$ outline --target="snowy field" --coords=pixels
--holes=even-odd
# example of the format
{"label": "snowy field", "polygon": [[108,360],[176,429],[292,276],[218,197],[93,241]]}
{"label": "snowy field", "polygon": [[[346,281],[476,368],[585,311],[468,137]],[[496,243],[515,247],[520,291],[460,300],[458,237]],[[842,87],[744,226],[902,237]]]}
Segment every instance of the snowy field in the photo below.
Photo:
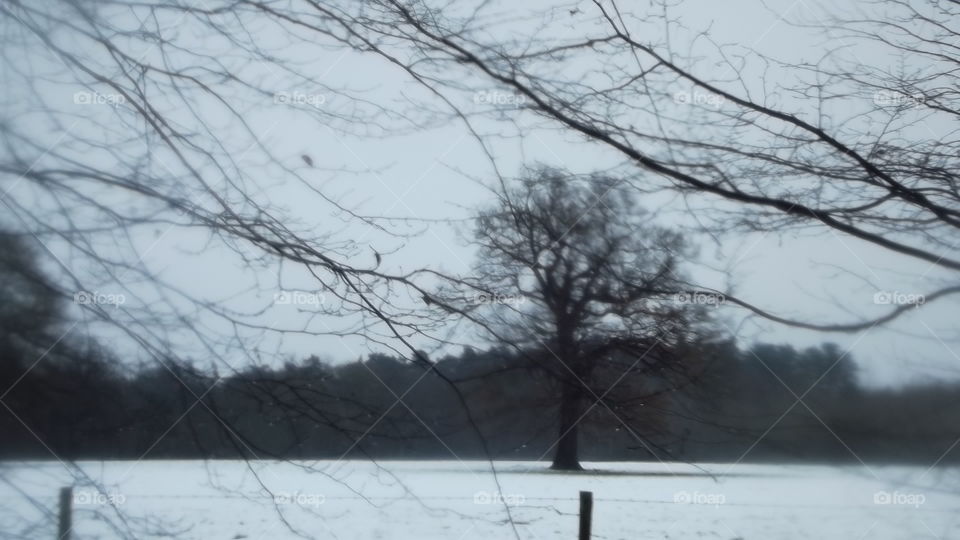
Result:
{"label": "snowy field", "polygon": [[58,487],[75,483],[75,538],[120,538],[100,516],[114,516],[118,508],[138,538],[239,539],[335,538],[344,539],[513,539],[504,504],[508,505],[520,537],[526,539],[575,539],[579,490],[595,492],[594,537],[600,539],[940,539],[960,538],[960,470],[873,466],[841,467],[707,464],[700,468],[681,464],[590,463],[585,473],[561,474],[548,471],[544,463],[498,462],[499,488],[484,462],[394,462],[327,461],[295,463],[257,462],[142,461],[138,462],[79,463],[82,472],[69,472],[58,464],[0,463],[0,534],[12,538],[54,538],[53,525],[40,512],[55,509]]}

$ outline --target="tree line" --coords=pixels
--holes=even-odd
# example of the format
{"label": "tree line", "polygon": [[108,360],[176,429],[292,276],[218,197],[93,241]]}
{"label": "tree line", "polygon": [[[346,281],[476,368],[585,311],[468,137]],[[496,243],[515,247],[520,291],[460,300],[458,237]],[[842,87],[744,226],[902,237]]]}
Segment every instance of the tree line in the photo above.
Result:
{"label": "tree line", "polygon": [[[353,362],[334,364],[313,357],[283,365],[253,367],[224,376],[171,364],[171,369],[153,368],[123,374],[104,349],[71,350],[70,343],[50,352],[46,360],[24,374],[29,358],[18,357],[6,343],[0,385],[9,388],[0,417],[0,452],[5,459],[272,458],[476,459],[486,457],[450,386],[434,373],[399,357],[377,354]],[[853,359],[831,344],[799,350],[789,345],[758,344],[743,348],[727,342],[703,348],[705,368],[699,381],[680,388],[661,387],[616,403],[616,408],[589,407],[580,423],[580,458],[587,460],[783,461],[829,461],[954,462],[948,451],[958,436],[960,385],[952,383],[914,385],[896,389],[869,389],[858,384]],[[472,349],[435,359],[441,371],[454,379],[469,403],[494,458],[522,460],[548,459],[555,452],[559,384],[525,354],[500,347],[483,350]]]}
{"label": "tree line", "polygon": [[[558,346],[554,335],[529,331],[530,306],[515,318],[493,318],[448,290],[438,292],[432,302],[467,313],[498,337],[497,346],[434,357],[420,350],[413,358],[376,353],[352,362],[338,363],[310,358],[250,365],[221,373],[177,357],[138,366],[119,357],[96,339],[72,333],[62,291],[41,270],[34,247],[21,235],[0,232],[0,369],[0,456],[11,459],[268,458],[485,458],[508,459],[558,459],[564,440],[575,448],[573,469],[581,460],[854,460],[948,462],[958,434],[960,383],[946,382],[907,386],[897,389],[871,389],[858,384],[853,356],[830,343],[805,349],[763,343],[744,346],[715,332],[699,330],[667,344],[663,334],[643,334],[604,324],[607,299],[618,311],[633,305],[654,330],[667,321],[680,328],[695,328],[699,311],[687,316],[661,303],[639,312],[641,296],[632,296],[622,283],[643,280],[645,276],[623,277],[607,245],[626,236],[595,234],[606,242],[588,242],[593,230],[613,227],[616,221],[605,214],[594,220],[589,213],[563,242],[545,241],[554,252],[577,249],[573,254],[539,256],[530,302],[550,307],[589,296],[600,307],[583,314],[571,341],[576,356]],[[564,196],[550,196],[530,208],[572,200],[569,184],[545,183]],[[574,418],[563,415],[572,385],[578,389]],[[568,275],[589,276],[589,286],[564,285]],[[513,219],[530,221],[532,214],[511,203]],[[492,293],[500,290],[492,275],[480,286]],[[552,208],[541,217],[557,222],[560,212]],[[580,378],[572,374],[578,363],[590,367]]]}

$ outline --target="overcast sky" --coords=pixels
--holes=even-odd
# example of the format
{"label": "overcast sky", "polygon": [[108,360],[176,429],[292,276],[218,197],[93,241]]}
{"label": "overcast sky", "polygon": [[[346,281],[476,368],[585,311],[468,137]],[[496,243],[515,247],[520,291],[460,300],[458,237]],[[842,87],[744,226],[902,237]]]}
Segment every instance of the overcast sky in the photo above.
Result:
{"label": "overcast sky", "polygon": [[[308,115],[279,109],[266,99],[247,108],[245,120],[256,128],[267,145],[316,188],[361,214],[427,220],[393,224],[400,229],[417,235],[402,241],[332,214],[331,206],[303,185],[289,180],[274,168],[264,168],[254,194],[281,205],[304,224],[359,244],[353,263],[374,265],[372,249],[384,254],[382,269],[399,272],[425,266],[456,274],[469,274],[474,255],[465,241],[470,213],[492,201],[483,183],[494,181],[493,170],[462,123],[449,121],[399,137],[350,136],[332,130]],[[939,275],[930,265],[905,261],[833,232],[813,234],[739,234],[718,237],[691,236],[700,247],[700,264],[690,271],[706,285],[726,289],[730,284],[741,297],[779,314],[814,321],[845,321],[882,314],[887,307],[873,303],[876,292],[925,292],[921,284]],[[891,326],[853,334],[830,334],[802,331],[758,320],[744,321],[744,312],[724,307],[721,320],[746,341],[787,342],[803,346],[834,340],[860,363],[863,380],[871,384],[893,385],[912,380],[957,376],[960,372],[955,326],[956,302],[944,301],[916,311]],[[784,19],[816,21],[833,8],[804,1],[774,0],[765,3],[690,1],[672,8],[671,16],[684,26],[669,37],[677,50],[689,55],[716,55],[715,43],[762,51],[765,55],[789,61],[812,61],[845,44],[841,40],[792,26]],[[279,269],[251,271],[216,241],[194,231],[171,229],[140,232],[137,241],[146,264],[197,295],[250,309],[272,301],[267,288],[258,295],[243,294],[257,277],[269,280]],[[421,92],[404,73],[383,61],[335,50],[296,52],[304,54],[304,69],[312,70],[331,87],[346,86],[364,91],[369,99],[398,109],[409,106],[408,96]],[[525,164],[543,163],[584,174],[616,164],[610,157],[569,134],[550,129],[529,129],[523,138],[498,138],[493,144],[501,172],[518,175]],[[334,360],[353,359],[378,348],[357,337],[288,336],[282,343],[266,339],[272,350],[297,356],[315,354]],[[685,228],[693,223],[681,199],[659,194],[639,201],[645,207],[662,212],[663,223]],[[282,91],[320,96],[321,106],[335,110],[344,100],[327,90],[293,86]],[[304,316],[291,306],[277,306],[264,316],[267,323],[292,324]],[[281,271],[288,289],[309,289],[312,285],[293,269]],[[513,134],[508,123],[490,120],[478,124],[489,133]],[[893,62],[862,49],[843,50],[864,62]],[[481,345],[483,340],[461,327],[456,339]],[[73,87],[51,84],[43,92],[71,95]],[[249,167],[260,167],[256,152],[237,158]],[[750,88],[764,88],[757,71],[750,69]],[[277,78],[276,88],[283,90],[283,74],[266,71],[262,76]],[[531,128],[537,123],[518,112],[515,120]],[[711,268],[730,268],[733,282]],[[335,329],[343,322],[329,316],[324,324]],[[712,41],[693,37],[708,27]],[[711,59],[705,56],[698,69],[711,69]],[[317,166],[309,167],[301,158],[306,154]],[[147,304],[153,301],[145,292],[138,300]],[[441,220],[462,220],[459,227]]]}

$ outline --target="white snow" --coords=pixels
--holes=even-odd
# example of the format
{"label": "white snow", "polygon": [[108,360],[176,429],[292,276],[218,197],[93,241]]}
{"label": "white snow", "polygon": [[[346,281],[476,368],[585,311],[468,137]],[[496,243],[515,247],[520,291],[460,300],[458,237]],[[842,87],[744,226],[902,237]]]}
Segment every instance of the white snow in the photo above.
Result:
{"label": "white snow", "polygon": [[[415,462],[316,461],[291,463],[224,461],[145,461],[137,462],[82,462],[77,465],[99,488],[86,486],[59,463],[5,463],[0,466],[0,531],[32,538],[53,538],[53,524],[30,499],[55,513],[58,487],[76,482],[74,538],[119,538],[97,514],[117,520],[112,503],[140,538],[160,538],[164,531],[183,539],[276,539],[299,538],[382,539],[514,539],[504,504],[508,504],[520,539],[575,539],[579,490],[594,492],[594,537],[600,539],[923,539],[960,539],[960,486],[958,469],[891,466],[701,465],[709,474],[692,465],[652,463],[588,463],[585,473],[560,474],[548,470],[545,463],[497,462],[499,489],[486,462],[433,461]],[[43,523],[41,528],[28,529],[31,523]]]}

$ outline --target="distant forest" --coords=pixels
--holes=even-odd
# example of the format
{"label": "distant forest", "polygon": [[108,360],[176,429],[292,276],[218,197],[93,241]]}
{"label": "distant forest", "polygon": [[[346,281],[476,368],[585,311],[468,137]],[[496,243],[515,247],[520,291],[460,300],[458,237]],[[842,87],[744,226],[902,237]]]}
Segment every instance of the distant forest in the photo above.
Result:
{"label": "distant forest", "polygon": [[[272,363],[219,374],[189,367],[204,363],[159,358],[147,367],[134,367],[96,340],[74,335],[64,310],[64,293],[37,268],[35,253],[16,236],[0,235],[0,307],[0,459],[265,458],[382,458],[481,459],[489,453],[495,459],[548,460],[558,441],[557,409],[564,379],[549,371],[559,369],[551,347],[498,347],[435,358],[420,352],[418,362],[377,353],[350,363],[330,363],[315,356],[282,364]],[[957,462],[954,446],[960,435],[960,382],[918,385],[892,390],[869,389],[859,385],[852,357],[831,343],[799,351],[791,346],[759,344],[744,348],[731,339],[709,337],[673,348],[665,358],[609,356],[591,376],[579,431],[580,457],[585,460],[814,461]]]}
{"label": "distant forest", "polygon": [[[377,353],[363,360],[334,366],[315,357],[274,367],[266,366],[218,376],[171,366],[124,374],[112,367],[123,364],[97,348],[71,352],[69,345],[58,349],[28,370],[35,358],[18,358],[8,342],[0,368],[0,387],[9,388],[0,411],[0,450],[3,458],[61,459],[214,458],[313,458],[478,459],[485,455],[450,385],[422,366]],[[954,383],[905,387],[898,390],[870,390],[857,385],[853,360],[832,344],[801,350],[788,346],[759,344],[745,350],[728,341],[701,348],[704,368],[698,378],[681,387],[645,387],[644,393],[621,381],[616,386],[633,389],[634,398],[593,406],[581,422],[582,457],[586,460],[656,460],[731,461],[745,456],[745,461],[831,461],[936,462],[956,462],[956,454],[948,452],[960,434],[960,386]],[[534,354],[495,348],[436,359],[439,371],[459,384],[496,459],[548,459],[555,439],[556,382],[539,376]]]}

